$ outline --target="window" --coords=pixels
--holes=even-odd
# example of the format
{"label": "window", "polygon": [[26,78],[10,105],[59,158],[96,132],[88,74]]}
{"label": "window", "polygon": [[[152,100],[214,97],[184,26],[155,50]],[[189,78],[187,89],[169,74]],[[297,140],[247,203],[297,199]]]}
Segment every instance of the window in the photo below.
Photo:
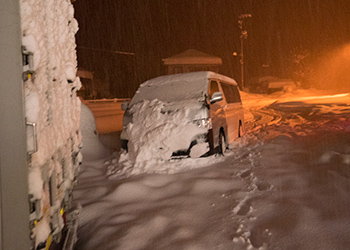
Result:
{"label": "window", "polygon": [[232,103],[241,102],[240,95],[237,86],[231,85],[226,83],[222,83],[222,82],[220,83],[224,93],[227,103]]}
{"label": "window", "polygon": [[218,84],[216,81],[211,81],[210,84],[209,94],[210,98],[212,97],[213,93],[217,92],[219,91]]}
{"label": "window", "polygon": [[241,102],[241,99],[239,91],[237,86],[233,86],[234,94],[235,103],[236,102]]}
{"label": "window", "polygon": [[175,74],[179,73],[183,73],[183,68],[181,67],[174,67],[173,70],[174,75]]}
{"label": "window", "polygon": [[204,70],[203,67],[199,66],[190,66],[189,68],[189,72],[193,72],[202,71]]}

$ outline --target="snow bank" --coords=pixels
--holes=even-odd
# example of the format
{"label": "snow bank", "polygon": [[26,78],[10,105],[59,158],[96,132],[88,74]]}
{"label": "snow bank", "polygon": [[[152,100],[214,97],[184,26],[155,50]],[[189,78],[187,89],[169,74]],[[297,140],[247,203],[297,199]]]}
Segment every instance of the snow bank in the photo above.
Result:
{"label": "snow bank", "polygon": [[99,139],[98,135],[95,121],[94,116],[92,112],[85,104],[81,103],[81,112],[80,125],[82,137],[82,145],[83,143],[82,153],[84,160],[89,161],[97,160],[105,157],[109,155],[107,149],[103,145]]}
{"label": "snow bank", "polygon": [[[35,71],[24,83],[25,90],[26,122],[36,123],[37,132],[37,139],[32,132],[28,135],[28,145],[32,144],[32,140],[37,140],[38,151],[32,154],[30,159],[29,180],[29,189],[31,200],[36,207],[36,211],[30,216],[32,220],[38,221],[37,227],[33,229],[36,244],[46,240],[47,236],[58,228],[49,228],[56,225],[50,222],[58,211],[50,211],[50,207],[58,203],[68,202],[67,198],[75,179],[78,165],[81,160],[80,149],[81,134],[79,129],[80,109],[80,102],[75,93],[80,87],[80,82],[76,75],[76,69],[77,65],[76,54],[75,34],[78,29],[77,22],[74,18],[74,10],[70,0],[50,0],[46,1],[36,0],[20,0],[21,14],[22,42],[24,47],[31,55],[33,63],[23,70]],[[58,184],[49,187],[50,183]],[[50,192],[50,188],[58,189]],[[50,201],[50,194],[53,201]]]}
{"label": "snow bank", "polygon": [[[186,164],[194,170],[188,172],[169,175],[159,174],[153,174],[134,176],[121,181],[114,178],[105,178],[100,174],[104,167],[103,161],[92,163],[86,163],[82,172],[80,184],[75,191],[75,197],[82,202],[83,207],[80,224],[80,239],[77,243],[77,248],[82,249],[149,249],[215,249],[219,246],[223,249],[235,249],[235,244],[232,240],[232,233],[227,229],[239,227],[235,219],[222,220],[226,216],[231,217],[229,206],[225,205],[229,199],[238,200],[242,199],[246,193],[239,191],[246,185],[245,181],[235,176],[232,168],[228,170],[212,163],[214,158],[224,164],[224,157],[210,157],[205,159],[188,159],[180,161],[163,163],[163,167],[167,166],[169,170],[176,164],[184,170]],[[88,179],[94,179],[93,188]],[[213,164],[213,167],[203,168],[208,165]],[[106,240],[107,235],[112,236]]]}

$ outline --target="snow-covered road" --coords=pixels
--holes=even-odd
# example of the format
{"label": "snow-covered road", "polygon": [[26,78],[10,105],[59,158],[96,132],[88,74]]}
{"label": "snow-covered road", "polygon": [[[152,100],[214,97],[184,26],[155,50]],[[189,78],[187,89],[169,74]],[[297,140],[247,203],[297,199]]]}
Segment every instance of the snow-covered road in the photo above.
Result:
{"label": "snow-covered road", "polygon": [[[219,249],[348,249],[350,242],[350,196],[350,99],[348,95],[319,97],[310,97],[310,92],[296,95],[265,97],[254,95],[243,95],[246,117],[246,136],[232,145],[228,153],[223,157],[213,156],[201,159],[188,159],[158,163],[149,162],[136,166],[126,164],[118,152],[109,158],[83,163],[75,196],[83,207],[80,220],[79,237],[76,249],[92,250],[99,249],[133,250],[142,249],[186,249],[190,250]],[[137,167],[137,172],[131,169]]]}
{"label": "snow-covered road", "polygon": [[[251,201],[256,221],[251,224],[251,243],[256,247],[263,244],[256,242],[254,235],[262,238],[259,242],[268,242],[267,249],[348,249],[350,241],[347,236],[350,232],[350,212],[349,208],[350,176],[350,111],[347,103],[300,102],[276,103],[262,110],[273,117],[272,121],[280,120],[270,126],[262,127],[249,135],[262,143],[249,153],[259,157],[253,157],[253,165],[249,157],[239,165],[251,165],[252,173],[258,181],[271,186],[270,192],[260,192],[260,196],[255,196]],[[261,237],[262,232],[267,228],[271,233],[271,237]],[[254,139],[250,145],[258,145]],[[254,125],[260,127],[259,121]]]}

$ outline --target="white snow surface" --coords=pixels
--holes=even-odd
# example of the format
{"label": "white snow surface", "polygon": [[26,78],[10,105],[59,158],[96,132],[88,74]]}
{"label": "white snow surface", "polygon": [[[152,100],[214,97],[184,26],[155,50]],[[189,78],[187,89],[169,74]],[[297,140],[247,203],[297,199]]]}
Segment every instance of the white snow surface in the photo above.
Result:
{"label": "white snow surface", "polygon": [[224,157],[214,155],[206,158],[159,161],[147,161],[135,163],[129,160],[126,152],[117,152],[107,158],[102,156],[100,160],[84,162],[79,177],[79,184],[74,194],[76,199],[83,207],[81,215],[76,249],[89,250],[121,249],[126,250],[149,249],[176,249],[201,250],[223,249],[348,249],[350,242],[350,202],[349,198],[350,186],[350,101],[349,94],[335,95],[314,90],[299,90],[292,93],[280,93],[269,96],[241,93],[246,117],[246,133],[244,137],[234,142]]}

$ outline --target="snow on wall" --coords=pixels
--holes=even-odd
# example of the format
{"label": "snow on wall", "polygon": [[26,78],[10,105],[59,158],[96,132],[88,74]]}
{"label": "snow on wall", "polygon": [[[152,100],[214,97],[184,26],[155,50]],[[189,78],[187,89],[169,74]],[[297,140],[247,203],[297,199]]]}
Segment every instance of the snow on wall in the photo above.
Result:
{"label": "snow on wall", "polygon": [[[55,226],[51,219],[58,213],[63,203],[67,201],[67,195],[72,189],[78,166],[81,161],[80,147],[81,135],[79,128],[80,110],[80,101],[76,94],[81,85],[76,75],[77,62],[76,53],[75,35],[79,27],[74,17],[74,10],[70,0],[20,0],[21,12],[22,42],[28,52],[33,53],[33,64],[29,66],[35,73],[24,82],[25,92],[26,118],[27,122],[36,123],[37,127],[37,141],[38,151],[31,155],[29,170],[29,190],[32,203],[41,205],[30,215],[30,219],[39,221],[33,231],[33,235],[38,241],[36,245],[49,236],[51,230],[41,230],[50,226]],[[34,138],[32,132],[28,138],[29,145]],[[51,192],[52,187],[59,188]],[[58,223],[57,227],[62,227],[62,223]],[[50,201],[47,196],[53,196]]]}

